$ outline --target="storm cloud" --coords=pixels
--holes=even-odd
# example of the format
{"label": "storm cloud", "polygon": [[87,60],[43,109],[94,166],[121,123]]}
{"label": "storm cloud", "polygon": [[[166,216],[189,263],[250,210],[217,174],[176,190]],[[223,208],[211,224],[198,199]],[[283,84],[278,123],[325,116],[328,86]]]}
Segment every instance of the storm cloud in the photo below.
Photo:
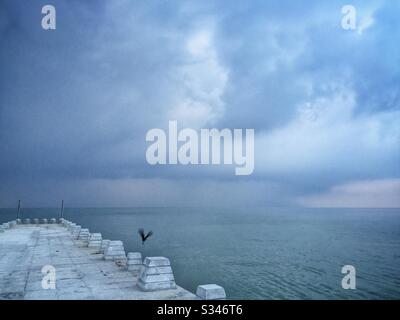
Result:
{"label": "storm cloud", "polygon": [[[0,5],[0,206],[14,206],[19,198],[31,206],[50,206],[63,199],[71,206],[95,206],[264,205],[359,206],[399,206],[395,200],[400,174],[400,5],[392,1],[353,1],[357,14],[357,30],[344,30],[341,26],[343,1],[308,1],[304,3],[289,1],[242,1],[235,3],[212,1],[51,1],[57,11],[57,30],[46,31],[41,28],[41,7],[49,2],[39,1],[4,0]],[[177,120],[180,128],[255,128],[255,170],[251,176],[237,177],[225,166],[151,166],[146,161],[146,132],[153,128],[167,128],[169,120]]]}

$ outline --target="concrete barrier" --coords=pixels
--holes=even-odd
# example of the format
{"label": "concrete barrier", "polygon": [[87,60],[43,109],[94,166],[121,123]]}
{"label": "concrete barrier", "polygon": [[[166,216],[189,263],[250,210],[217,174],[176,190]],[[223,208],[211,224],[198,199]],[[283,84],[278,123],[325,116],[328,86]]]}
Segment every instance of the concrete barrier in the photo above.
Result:
{"label": "concrete barrier", "polygon": [[207,284],[205,285],[200,285],[197,287],[196,294],[199,300],[222,300],[226,299],[226,294],[224,288],[218,285],[214,284]]}
{"label": "concrete barrier", "polygon": [[97,249],[99,250],[101,246],[102,242],[102,237],[101,233],[92,233],[90,236],[89,240],[88,247]]}
{"label": "concrete barrier", "polygon": [[106,249],[108,246],[110,242],[111,241],[107,239],[103,239],[101,245],[99,252],[100,253],[104,254]]}
{"label": "concrete barrier", "polygon": [[[1,263],[6,266],[5,273],[12,275],[14,272],[28,274],[34,269],[33,278],[30,276],[18,285],[18,298],[30,300],[45,299],[52,299],[56,296],[62,299],[101,299],[105,300],[126,299],[175,299],[196,299],[195,295],[180,287],[176,286],[170,265],[169,260],[165,258],[147,258],[146,261],[152,260],[141,274],[142,288],[147,291],[156,291],[155,293],[141,292],[136,285],[138,274],[133,274],[131,270],[138,270],[142,262],[141,253],[137,252],[130,252],[127,259],[122,241],[102,241],[100,233],[92,234],[89,239],[90,243],[94,242],[97,246],[110,243],[107,253],[117,264],[99,260],[99,255],[93,255],[96,249],[79,248],[75,244],[80,245],[80,241],[72,241],[70,235],[62,225],[52,225],[45,224],[19,226],[13,229],[5,231],[4,228],[8,226],[12,228],[16,224],[16,220],[0,225],[0,244],[3,248]],[[40,286],[41,277],[40,270],[42,264],[51,263],[50,257],[55,257],[62,265],[61,276],[69,281],[57,282],[56,291],[43,293],[43,291],[32,289]],[[9,288],[1,288],[6,290],[2,297],[10,300],[9,293],[11,293],[11,299],[15,299],[14,284]],[[22,252],[21,258],[28,256],[29,259],[20,259],[15,263],[16,252],[29,247],[29,252]],[[116,265],[121,261],[130,261],[125,268]],[[158,290],[175,288],[175,290],[158,291]],[[79,278],[69,277],[78,274]],[[13,247],[5,248],[10,243]]]}
{"label": "concrete barrier", "polygon": [[87,246],[89,242],[90,233],[89,230],[90,229],[84,228],[82,230],[81,228],[78,238],[78,240],[82,241],[82,244],[85,246]]}
{"label": "concrete barrier", "polygon": [[68,223],[68,231],[70,231],[72,233],[74,227],[78,225],[74,223],[70,223],[69,225]]}
{"label": "concrete barrier", "polygon": [[173,274],[169,259],[164,257],[145,257],[142,268],[139,275],[139,279],[137,285],[141,290],[146,291],[156,291],[161,290],[176,289],[176,285]]}
{"label": "concrete barrier", "polygon": [[[131,252],[126,255],[124,246],[122,241],[111,241],[107,239],[102,239],[101,233],[96,233],[90,234],[89,229],[84,229],[80,226],[72,222],[62,218],[58,220],[54,218],[49,219],[27,218],[22,221],[18,219],[0,225],[0,232],[5,232],[5,230],[15,227],[22,222],[24,224],[38,223],[47,224],[54,224],[58,222],[69,230],[72,238],[79,241],[74,243],[96,249],[98,253],[103,253],[105,260],[113,261],[119,266],[126,266],[125,270],[132,272],[133,279],[138,278],[137,287],[144,291],[153,291],[177,289],[169,259],[164,257],[146,257],[143,262],[141,252]],[[225,290],[221,287],[214,284],[198,286],[196,293],[198,299],[209,300],[213,300],[226,299]]]}
{"label": "concrete barrier", "polygon": [[74,229],[74,228],[78,226],[78,225],[74,223],[72,224],[71,225],[69,230],[72,234]]}
{"label": "concrete barrier", "polygon": [[109,245],[108,246],[105,250],[104,257],[105,260],[110,260],[114,261],[117,265],[121,266],[122,265],[126,265],[127,260],[124,248],[122,241],[110,241]]}
{"label": "concrete barrier", "polygon": [[[170,262],[168,258],[162,257],[146,257],[143,262],[141,252],[130,252],[126,256],[124,246],[122,241],[111,241],[107,239],[102,239],[101,233],[96,233],[90,234],[89,229],[84,228],[72,222],[62,218],[58,220],[54,218],[48,219],[40,219],[36,218],[32,219],[27,218],[23,220],[23,224],[40,223],[45,224],[49,223],[54,225],[57,221],[71,232],[71,237],[79,241],[73,242],[79,246],[85,246],[96,249],[96,252],[102,253],[105,260],[113,261],[119,266],[124,266],[123,270],[127,270],[135,280],[138,276],[137,287],[143,291],[153,291],[179,289],[176,285]],[[226,299],[225,290],[221,287],[213,284],[198,286],[196,293],[198,299],[209,300],[215,300]],[[7,229],[14,228],[22,222],[20,218],[0,225],[0,232],[5,232]],[[61,231],[62,234],[66,235],[65,231]]]}
{"label": "concrete barrier", "polygon": [[74,227],[73,225],[72,232],[72,239],[76,239],[74,240],[78,239],[79,235],[80,232],[82,228],[80,227],[82,226],[76,225]]}
{"label": "concrete barrier", "polygon": [[127,256],[127,270],[135,273],[139,273],[143,265],[142,256],[140,252],[129,252]]}

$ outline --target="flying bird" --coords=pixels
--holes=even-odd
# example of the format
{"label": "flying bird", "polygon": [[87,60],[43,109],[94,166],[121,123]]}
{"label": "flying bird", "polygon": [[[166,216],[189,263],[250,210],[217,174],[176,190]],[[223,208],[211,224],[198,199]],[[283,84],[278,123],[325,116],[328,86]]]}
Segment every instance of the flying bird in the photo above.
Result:
{"label": "flying bird", "polygon": [[144,245],[145,241],[151,236],[154,234],[152,233],[154,232],[150,231],[146,234],[145,235],[144,229],[140,228],[138,231],[142,241],[142,245]]}

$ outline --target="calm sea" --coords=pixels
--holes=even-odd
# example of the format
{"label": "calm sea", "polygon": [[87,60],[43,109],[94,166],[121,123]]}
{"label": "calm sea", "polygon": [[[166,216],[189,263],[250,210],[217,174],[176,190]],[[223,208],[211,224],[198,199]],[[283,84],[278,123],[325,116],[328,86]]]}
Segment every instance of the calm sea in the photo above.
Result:
{"label": "calm sea", "polygon": [[[102,232],[103,238],[123,241],[127,252],[140,251],[145,256],[165,256],[170,258],[177,283],[187,289],[194,292],[198,284],[216,283],[224,287],[229,299],[400,299],[400,209],[326,209],[236,208],[114,208],[72,209],[66,208],[64,217],[89,228],[91,232]],[[341,269],[343,265],[352,265],[357,269],[357,290],[344,290],[341,286]],[[59,209],[23,209],[21,217],[58,217]],[[147,231],[152,230],[154,234],[143,247],[137,231],[141,226]],[[0,222],[15,219],[16,209],[0,209]]]}

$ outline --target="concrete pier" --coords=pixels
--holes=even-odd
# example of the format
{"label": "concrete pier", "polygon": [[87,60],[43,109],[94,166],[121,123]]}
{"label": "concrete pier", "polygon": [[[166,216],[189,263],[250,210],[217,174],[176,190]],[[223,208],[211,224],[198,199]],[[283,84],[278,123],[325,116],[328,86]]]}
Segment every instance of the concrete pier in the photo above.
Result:
{"label": "concrete pier", "polygon": [[148,291],[165,290],[172,289],[176,288],[174,277],[170,263],[169,259],[164,257],[146,257],[143,263],[143,266],[139,274],[138,287],[144,291]]}
{"label": "concrete pier", "polygon": [[99,250],[101,246],[102,242],[102,235],[99,233],[92,233],[89,240],[88,247],[93,248]]}
{"label": "concrete pier", "polygon": [[111,260],[115,262],[116,264],[121,265],[126,265],[127,259],[122,241],[110,241],[104,252],[104,259],[107,260]]}
{"label": "concrete pier", "polygon": [[143,265],[142,256],[140,252],[129,252],[127,256],[127,270],[133,272],[139,273]]}
{"label": "concrete pier", "polygon": [[88,246],[90,235],[89,229],[85,228],[83,230],[82,228],[79,234],[78,239],[79,240],[81,245],[84,246]]}
{"label": "concrete pier", "polygon": [[68,230],[72,232],[73,228],[77,225],[75,223],[69,222],[68,222],[67,226]]}
{"label": "concrete pier", "polygon": [[[119,266],[112,261],[104,260],[98,249],[77,246],[71,236],[71,232],[61,224],[19,224],[14,227],[5,229],[0,234],[0,299],[24,299],[28,300],[57,299],[63,300],[70,299],[124,299],[143,300],[164,299],[168,300],[187,299],[196,299],[195,295],[177,285],[175,289],[170,289],[159,291],[147,292],[143,291],[137,286],[138,276],[126,270],[126,267]],[[46,275],[46,270],[55,270],[55,289],[44,289],[43,280]],[[155,263],[150,259],[147,263],[148,267]]]}
{"label": "concrete pier", "polygon": [[208,284],[206,285],[201,285],[197,287],[196,294],[200,300],[222,300],[226,299],[226,294],[224,288],[218,285],[214,284]]}
{"label": "concrete pier", "polygon": [[104,253],[108,246],[110,242],[111,241],[107,239],[103,239],[101,245],[99,252],[99,253],[104,254]]}
{"label": "concrete pier", "polygon": [[72,239],[76,239],[74,240],[78,239],[81,229],[81,226],[75,225],[77,226],[73,226],[72,231]]}

